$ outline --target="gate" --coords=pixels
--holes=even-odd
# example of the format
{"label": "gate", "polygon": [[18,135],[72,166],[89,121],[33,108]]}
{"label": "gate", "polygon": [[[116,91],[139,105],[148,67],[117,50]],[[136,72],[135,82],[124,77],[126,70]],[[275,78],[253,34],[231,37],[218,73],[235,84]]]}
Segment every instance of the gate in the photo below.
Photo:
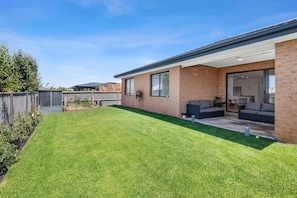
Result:
{"label": "gate", "polygon": [[62,112],[63,107],[62,100],[62,91],[56,90],[40,90],[39,93],[39,97],[38,104],[40,105],[41,111],[44,115],[45,114],[56,112]]}

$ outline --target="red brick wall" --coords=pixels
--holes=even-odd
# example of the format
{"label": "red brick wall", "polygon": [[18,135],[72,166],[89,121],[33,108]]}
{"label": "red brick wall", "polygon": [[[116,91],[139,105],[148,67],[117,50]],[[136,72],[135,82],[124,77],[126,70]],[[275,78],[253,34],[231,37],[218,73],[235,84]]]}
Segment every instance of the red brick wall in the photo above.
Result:
{"label": "red brick wall", "polygon": [[[274,60],[268,61],[235,66],[222,68],[217,68],[200,65],[182,68],[178,66],[167,70],[161,70],[157,72],[140,75],[134,77],[135,90],[142,90],[143,96],[141,100],[136,100],[135,96],[125,96],[125,78],[122,82],[122,105],[147,110],[179,117],[181,113],[186,112],[186,105],[189,100],[202,99],[208,99],[212,100],[215,96],[221,96],[225,101],[226,91],[226,74],[228,73],[244,71],[256,70],[268,68],[274,68]],[[170,75],[169,84],[169,98],[159,97],[150,97],[150,80],[151,74],[163,72],[165,71],[169,71]]]}
{"label": "red brick wall", "polygon": [[280,141],[291,143],[297,143],[297,128],[296,130],[297,122],[297,39],[285,42],[277,43],[275,47],[275,57],[276,55],[275,63],[276,67],[275,71],[276,77],[276,94],[275,101],[276,99],[275,120],[275,137]]}
{"label": "red brick wall", "polygon": [[[151,73],[140,75],[134,77],[134,87],[135,85],[134,93],[137,89],[142,91],[142,96],[140,100],[133,96],[125,96],[125,79],[122,80],[122,105],[146,110],[160,113],[174,116],[179,117],[179,85],[180,67],[178,66],[172,68]],[[166,72],[164,71],[169,71],[169,97],[154,97],[150,96],[151,88],[151,75],[157,73]]]}
{"label": "red brick wall", "polygon": [[121,83],[106,83],[108,84],[100,85],[99,86],[99,91],[121,91]]}
{"label": "red brick wall", "polygon": [[180,107],[179,105],[180,110],[180,114],[184,112],[186,112],[186,104],[187,104],[189,100],[202,99],[208,99],[213,100],[214,97],[217,96],[218,78],[218,69],[216,68],[205,66],[200,65],[196,66],[181,68],[180,71]]}

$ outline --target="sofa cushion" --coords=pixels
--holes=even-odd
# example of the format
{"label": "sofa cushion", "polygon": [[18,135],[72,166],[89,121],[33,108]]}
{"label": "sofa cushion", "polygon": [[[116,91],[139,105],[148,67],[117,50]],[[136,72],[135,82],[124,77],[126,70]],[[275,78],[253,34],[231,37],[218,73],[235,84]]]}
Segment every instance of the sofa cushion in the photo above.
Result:
{"label": "sofa cushion", "polygon": [[209,106],[210,107],[214,107],[213,101],[212,100],[208,100]]}
{"label": "sofa cushion", "polygon": [[274,112],[269,112],[262,111],[258,112],[258,115],[273,116],[272,117],[274,116]]}
{"label": "sofa cushion", "polygon": [[245,109],[248,110],[260,111],[261,104],[259,103],[255,103],[247,102],[245,106]]}
{"label": "sofa cushion", "polygon": [[192,100],[188,102],[190,103],[188,104],[195,105],[200,105],[200,101],[198,100]]}
{"label": "sofa cushion", "polygon": [[262,103],[261,106],[261,111],[268,112],[274,112],[274,104],[268,103]]}
{"label": "sofa cushion", "polygon": [[200,107],[201,109],[208,108],[209,108],[209,102],[206,100],[201,100],[200,103]]}
{"label": "sofa cushion", "polygon": [[259,111],[246,109],[243,109],[239,112],[241,113],[254,114],[256,114],[257,115]]}
{"label": "sofa cushion", "polygon": [[200,109],[201,114],[202,113],[209,112],[213,112],[224,111],[224,108],[216,107],[210,107],[208,108]]}

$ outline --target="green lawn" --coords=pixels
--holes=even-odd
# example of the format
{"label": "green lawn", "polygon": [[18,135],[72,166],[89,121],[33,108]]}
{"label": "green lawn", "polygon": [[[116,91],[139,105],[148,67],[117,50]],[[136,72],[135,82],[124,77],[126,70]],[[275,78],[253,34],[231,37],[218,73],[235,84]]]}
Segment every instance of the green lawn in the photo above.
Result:
{"label": "green lawn", "polygon": [[297,197],[297,145],[284,144],[265,139],[252,136],[247,137],[243,134],[207,126],[173,117],[122,107],[103,107],[98,109],[52,114],[46,115],[10,170],[0,185],[0,197],[123,197]]}

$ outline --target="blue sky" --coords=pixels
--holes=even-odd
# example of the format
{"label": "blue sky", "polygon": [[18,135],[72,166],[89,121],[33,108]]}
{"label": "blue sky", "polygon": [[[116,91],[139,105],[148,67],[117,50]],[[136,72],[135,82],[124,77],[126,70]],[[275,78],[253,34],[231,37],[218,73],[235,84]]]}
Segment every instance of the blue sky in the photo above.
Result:
{"label": "blue sky", "polygon": [[29,54],[37,60],[43,85],[69,87],[73,85],[91,82],[107,82],[120,80],[112,78],[114,75],[145,65],[212,42],[284,21],[297,17],[297,0],[250,0],[246,1],[234,0],[219,1],[215,0],[129,0],[8,0],[1,0],[0,9],[0,43],[6,44],[12,53],[20,49]]}

